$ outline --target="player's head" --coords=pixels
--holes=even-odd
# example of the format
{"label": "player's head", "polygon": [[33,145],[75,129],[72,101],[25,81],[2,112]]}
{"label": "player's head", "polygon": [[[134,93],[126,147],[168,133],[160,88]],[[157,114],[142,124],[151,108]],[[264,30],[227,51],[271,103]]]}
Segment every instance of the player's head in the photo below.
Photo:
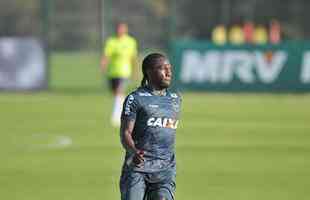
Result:
{"label": "player's head", "polygon": [[118,37],[120,37],[127,34],[128,32],[128,25],[125,23],[121,22],[117,24],[116,29],[116,33]]}
{"label": "player's head", "polygon": [[147,84],[151,86],[156,89],[164,89],[169,87],[171,82],[172,76],[172,67],[169,61],[163,54],[157,53],[151,53],[145,57],[142,63],[142,67],[143,77],[141,84],[141,86],[145,86]]}

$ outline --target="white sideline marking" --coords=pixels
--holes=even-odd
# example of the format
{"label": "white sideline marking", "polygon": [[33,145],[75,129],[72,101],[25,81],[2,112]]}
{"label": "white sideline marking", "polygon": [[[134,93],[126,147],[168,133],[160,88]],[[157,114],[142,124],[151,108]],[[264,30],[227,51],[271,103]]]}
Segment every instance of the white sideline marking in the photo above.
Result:
{"label": "white sideline marking", "polygon": [[71,137],[67,136],[57,136],[54,142],[47,145],[48,148],[64,148],[72,145],[73,142],[72,141]]}
{"label": "white sideline marking", "polygon": [[59,135],[42,133],[32,134],[32,138],[42,143],[36,144],[31,145],[36,148],[43,148],[56,149],[65,148],[71,146],[73,143],[72,137],[64,135]]}

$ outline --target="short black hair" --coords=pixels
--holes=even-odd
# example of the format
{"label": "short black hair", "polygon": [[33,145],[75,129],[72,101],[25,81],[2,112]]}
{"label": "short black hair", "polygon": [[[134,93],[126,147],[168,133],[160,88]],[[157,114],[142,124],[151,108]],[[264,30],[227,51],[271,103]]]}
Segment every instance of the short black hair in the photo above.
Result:
{"label": "short black hair", "polygon": [[146,86],[149,80],[146,71],[149,69],[153,68],[157,63],[160,59],[166,59],[166,56],[160,53],[153,53],[149,54],[143,59],[142,66],[143,80],[142,78],[141,85],[142,87]]}

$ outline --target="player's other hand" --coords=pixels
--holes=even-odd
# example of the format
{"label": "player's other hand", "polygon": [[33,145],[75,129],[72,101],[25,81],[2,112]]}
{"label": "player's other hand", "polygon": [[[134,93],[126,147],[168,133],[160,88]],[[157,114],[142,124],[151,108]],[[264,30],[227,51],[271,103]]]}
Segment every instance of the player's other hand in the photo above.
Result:
{"label": "player's other hand", "polygon": [[133,162],[137,167],[141,167],[143,165],[144,161],[144,156],[145,152],[142,150],[137,150],[133,158]]}
{"label": "player's other hand", "polygon": [[100,65],[101,72],[104,73],[106,72],[108,62],[107,58],[103,57],[101,60]]}

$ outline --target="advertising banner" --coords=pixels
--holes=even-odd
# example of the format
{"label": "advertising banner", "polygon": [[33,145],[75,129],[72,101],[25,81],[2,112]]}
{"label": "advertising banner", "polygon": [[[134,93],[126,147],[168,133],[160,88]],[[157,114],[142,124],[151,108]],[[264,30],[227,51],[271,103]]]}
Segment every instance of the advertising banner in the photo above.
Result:
{"label": "advertising banner", "polygon": [[43,46],[40,41],[32,38],[0,38],[0,90],[30,90],[46,88],[47,86],[46,59],[46,57]]}
{"label": "advertising banner", "polygon": [[217,46],[211,43],[197,42],[177,42],[173,45],[172,54],[172,62],[175,68],[175,82],[179,88],[183,89],[200,90],[227,91],[310,91],[310,43],[293,42],[276,45],[264,45],[260,46],[248,45],[232,46],[234,45]]}

